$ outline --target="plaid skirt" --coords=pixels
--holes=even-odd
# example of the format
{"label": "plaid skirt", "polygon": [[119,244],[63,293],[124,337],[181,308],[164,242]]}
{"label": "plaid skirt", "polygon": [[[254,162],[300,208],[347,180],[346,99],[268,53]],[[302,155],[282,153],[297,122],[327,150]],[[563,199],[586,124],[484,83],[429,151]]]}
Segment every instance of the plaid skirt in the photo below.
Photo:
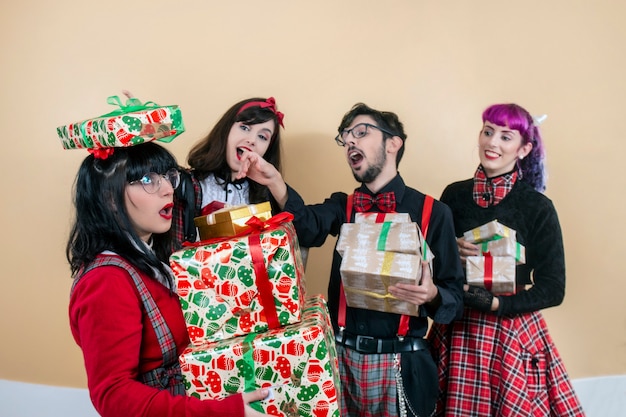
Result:
{"label": "plaid skirt", "polygon": [[485,314],[466,307],[463,318],[449,325],[433,325],[429,334],[432,351],[439,368],[439,379],[440,395],[437,405],[437,416],[482,416],[515,417],[541,416],[578,417],[584,416],[584,412],[570,382],[565,368],[547,329],[546,324],[540,312],[535,312],[502,318],[492,314]]}
{"label": "plaid skirt", "polygon": [[[396,381],[397,368],[394,363],[395,354],[362,354],[337,343],[341,391],[341,417],[394,417],[399,415],[398,406],[398,391]],[[403,376],[405,393],[411,403],[407,410],[408,416],[425,417],[433,416],[437,389],[437,371],[428,350],[400,354],[403,368],[407,367],[408,372],[402,371]]]}

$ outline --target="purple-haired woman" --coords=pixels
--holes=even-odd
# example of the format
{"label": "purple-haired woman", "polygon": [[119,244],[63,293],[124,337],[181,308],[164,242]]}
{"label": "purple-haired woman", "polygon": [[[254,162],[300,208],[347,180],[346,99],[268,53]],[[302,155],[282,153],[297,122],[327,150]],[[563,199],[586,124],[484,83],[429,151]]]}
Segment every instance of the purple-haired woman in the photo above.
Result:
{"label": "purple-haired woman", "polygon": [[515,104],[496,104],[487,108],[482,115],[483,125],[478,138],[479,164],[473,178],[453,183],[446,187],[440,199],[452,209],[461,261],[465,265],[467,257],[481,255],[479,246],[463,240],[463,233],[494,220],[516,231],[516,241],[525,247],[525,263],[515,266],[515,291],[496,295],[482,287],[465,285],[464,300],[465,307],[462,319],[447,325],[434,324],[429,335],[440,375],[440,395],[436,415],[458,416],[585,416],[557,350],[539,310],[561,304],[565,288],[565,264],[562,237],[558,216],[551,200],[542,193],[545,189],[544,149],[536,120],[523,108]]}

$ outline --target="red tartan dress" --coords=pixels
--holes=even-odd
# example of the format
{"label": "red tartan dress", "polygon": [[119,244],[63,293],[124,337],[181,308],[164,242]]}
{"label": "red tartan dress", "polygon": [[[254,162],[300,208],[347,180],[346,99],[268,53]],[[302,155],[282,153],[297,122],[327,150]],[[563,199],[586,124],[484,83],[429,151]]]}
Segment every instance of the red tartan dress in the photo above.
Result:
{"label": "red tartan dress", "polygon": [[429,334],[434,359],[438,363],[440,392],[436,412],[436,416],[489,416],[498,417],[561,416],[576,417],[585,415],[569,380],[566,370],[539,310],[562,303],[565,289],[565,264],[561,232],[556,212],[550,200],[523,181],[516,181],[516,173],[511,173],[487,180],[479,167],[474,178],[454,183],[446,187],[440,199],[452,209],[457,236],[494,219],[517,231],[517,240],[526,247],[526,263],[516,267],[516,281],[521,291],[508,295],[499,295],[499,311],[484,313],[466,306],[462,319],[447,325],[434,323]]}
{"label": "red tartan dress", "polygon": [[448,325],[433,325],[430,336],[433,351],[439,366],[440,390],[442,394],[438,402],[436,415],[455,416],[481,416],[516,417],[543,416],[584,416],[556,347],[548,333],[546,324],[540,312],[533,312],[507,317],[499,317],[494,314],[483,313],[466,307],[463,319]]}

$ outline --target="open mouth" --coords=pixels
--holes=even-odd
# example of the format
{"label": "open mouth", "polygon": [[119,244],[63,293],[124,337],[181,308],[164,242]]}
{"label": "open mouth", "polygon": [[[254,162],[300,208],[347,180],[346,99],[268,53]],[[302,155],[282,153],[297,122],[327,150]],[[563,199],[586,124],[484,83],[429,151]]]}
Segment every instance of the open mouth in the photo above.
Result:
{"label": "open mouth", "polygon": [[246,147],[237,147],[236,149],[237,159],[239,159],[240,160],[245,150],[250,152],[252,150]]}
{"label": "open mouth", "polygon": [[173,210],[174,204],[172,203],[170,203],[165,206],[159,211],[160,216],[166,219],[171,219],[173,215]]}
{"label": "open mouth", "polygon": [[363,154],[355,149],[350,149],[348,152],[348,159],[351,166],[354,167],[358,166],[363,160],[364,159]]}

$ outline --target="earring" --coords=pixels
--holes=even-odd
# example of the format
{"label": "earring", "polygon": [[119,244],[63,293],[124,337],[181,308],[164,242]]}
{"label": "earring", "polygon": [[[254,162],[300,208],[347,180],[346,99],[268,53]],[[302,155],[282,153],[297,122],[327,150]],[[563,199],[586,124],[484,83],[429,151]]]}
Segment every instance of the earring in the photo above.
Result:
{"label": "earring", "polygon": [[523,160],[524,158],[524,156],[520,156],[519,159],[519,160]]}

